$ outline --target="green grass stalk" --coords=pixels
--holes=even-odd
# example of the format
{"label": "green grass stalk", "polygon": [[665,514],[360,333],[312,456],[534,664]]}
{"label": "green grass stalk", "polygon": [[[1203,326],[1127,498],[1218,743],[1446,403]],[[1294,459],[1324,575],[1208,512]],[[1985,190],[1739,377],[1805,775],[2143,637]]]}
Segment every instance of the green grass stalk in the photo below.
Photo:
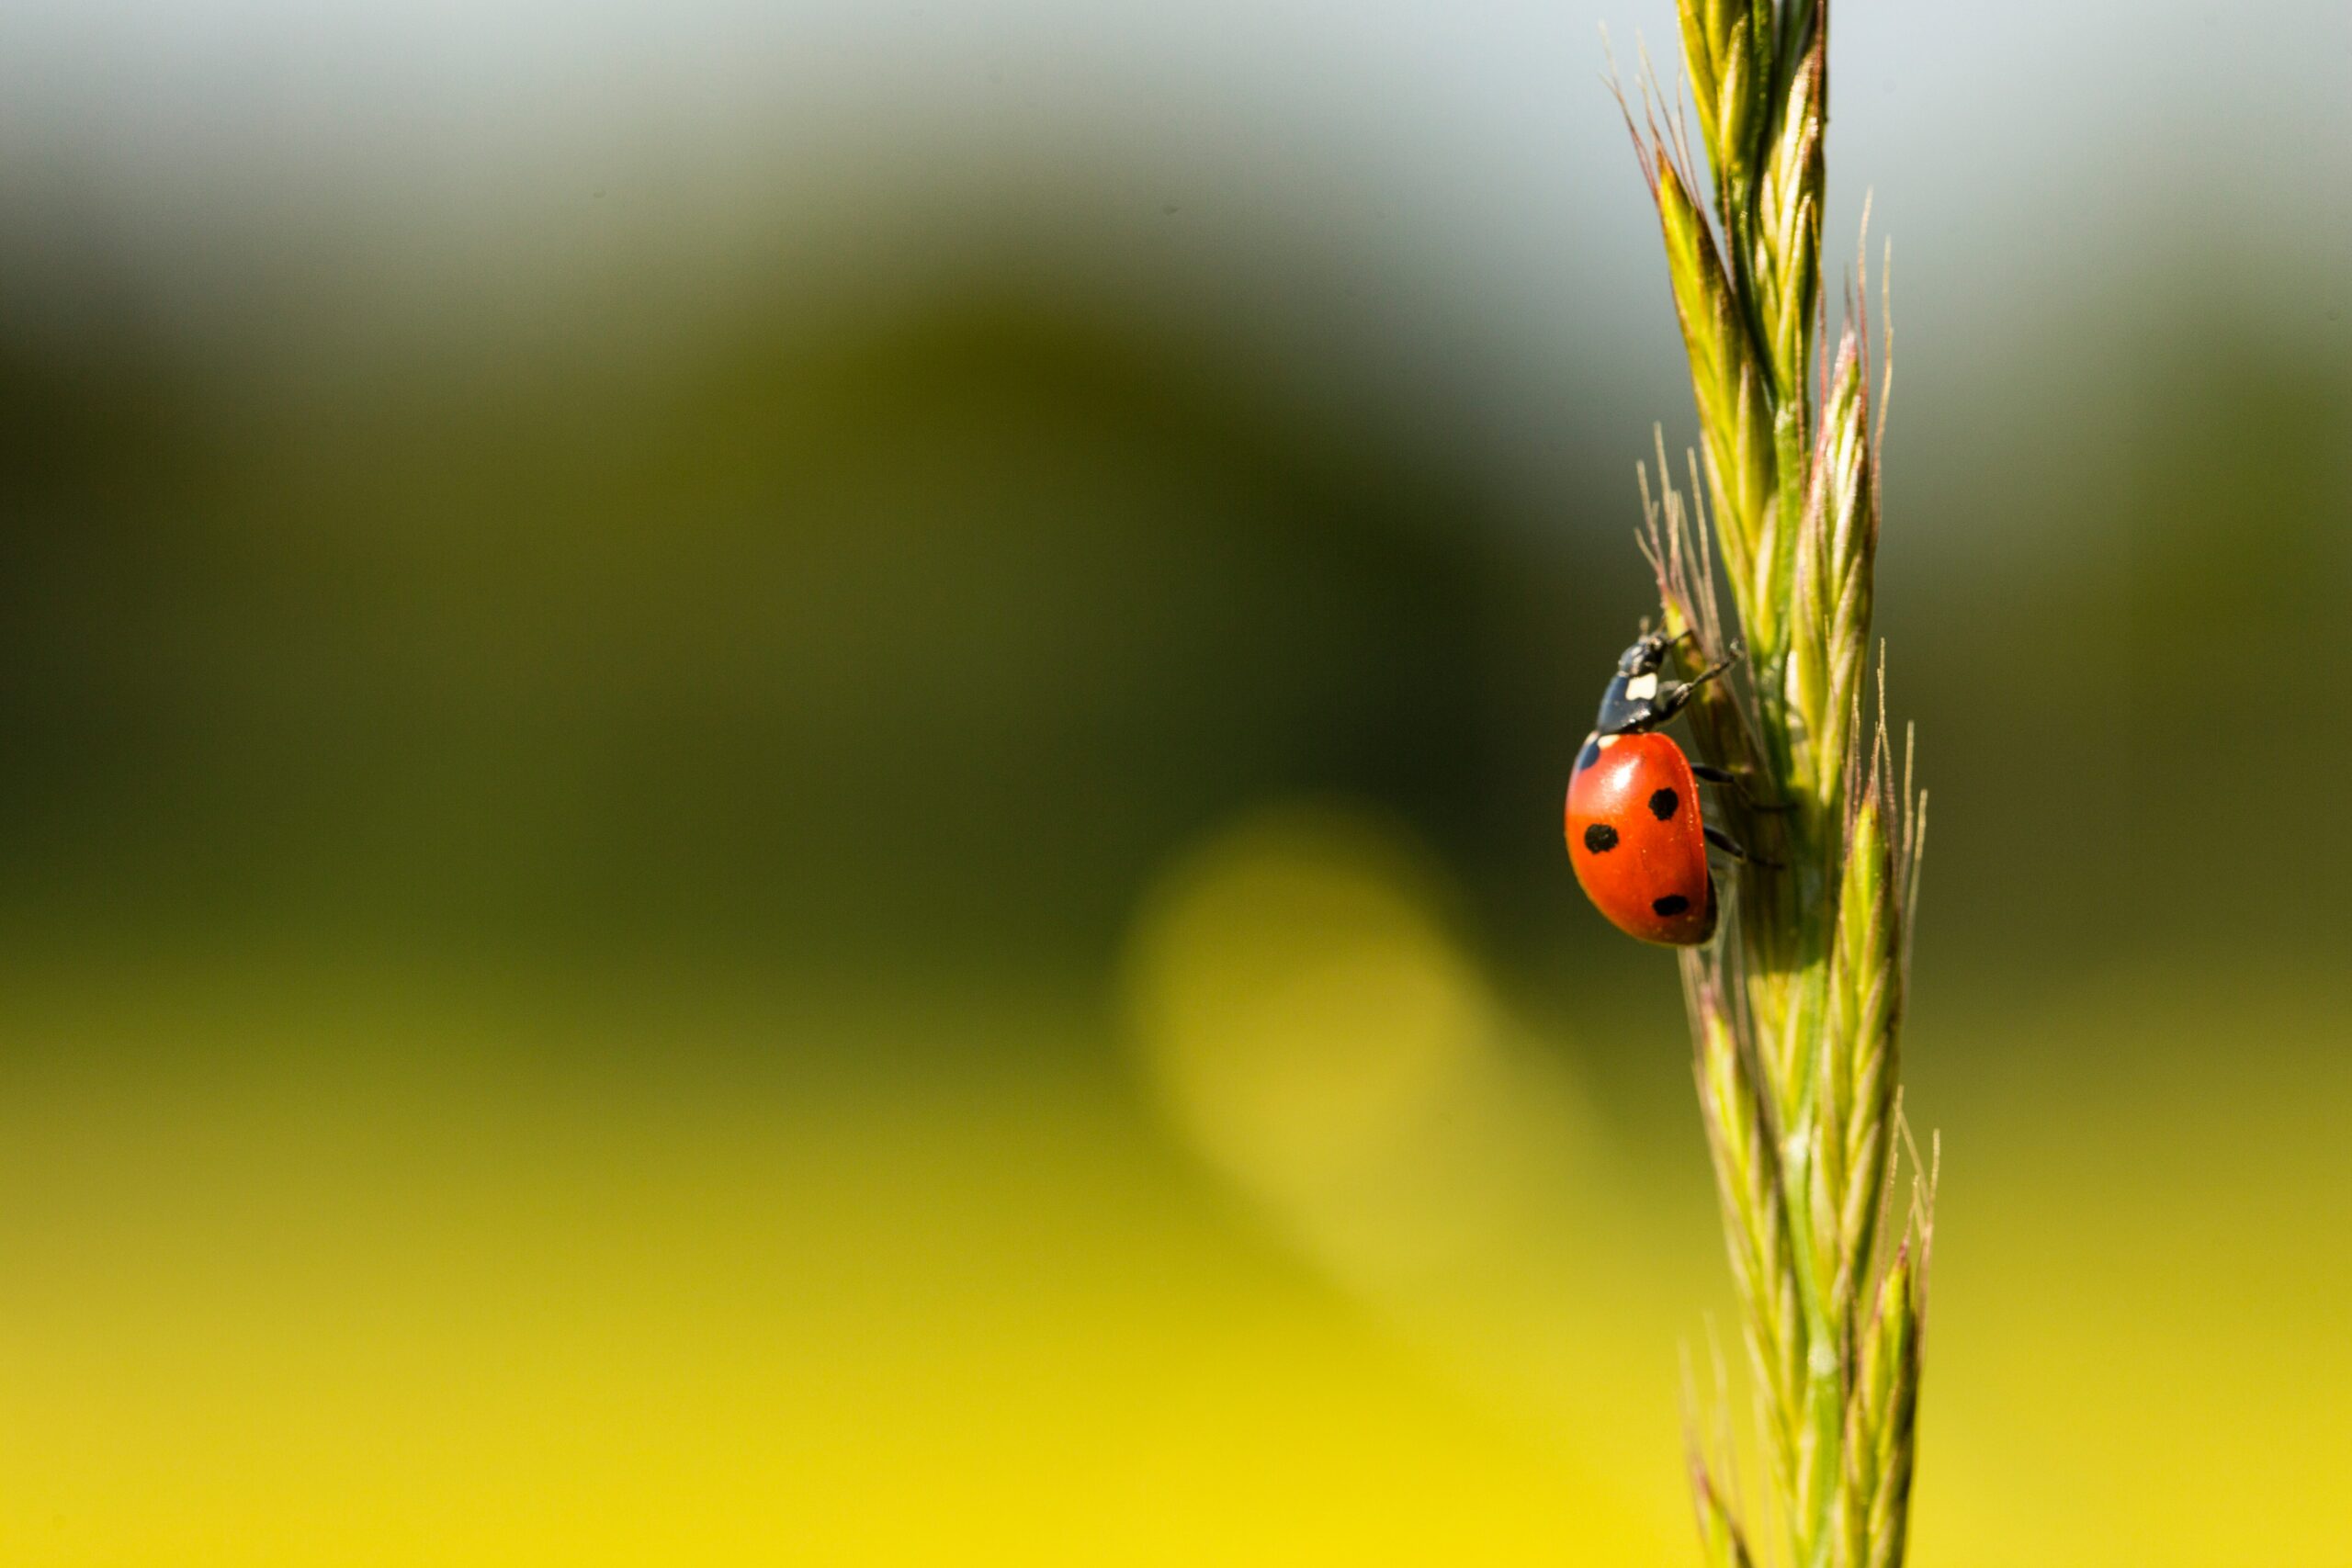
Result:
{"label": "green grass stalk", "polygon": [[[1697,750],[1744,782],[1722,805],[1735,834],[1761,853],[1734,874],[1736,915],[1713,948],[1684,957],[1698,1087],[1757,1393],[1771,1495],[1762,1514],[1742,1517],[1727,1482],[1728,1452],[1693,1439],[1691,1469],[1702,1544],[1710,1564],[1893,1568],[1905,1550],[1931,1224],[1929,1183],[1919,1175],[1898,1236],[1887,1233],[1900,1135],[1899,1047],[1925,800],[1911,789],[1908,747],[1897,779],[1881,693],[1867,703],[1880,506],[1880,437],[1886,381],[1872,351],[1860,265],[1827,373],[1815,377],[1823,311],[1819,260],[1828,93],[1826,0],[1678,0],[1682,54],[1713,186],[1705,201],[1688,136],[1649,75],[1627,119],[1660,220],[1672,295],[1690,367],[1700,437],[1686,491],[1675,484],[1660,442],[1656,491],[1645,472],[1645,549],[1656,567],[1667,630],[1696,634],[1682,649],[1689,676],[1724,649],[1739,648],[1745,682],[1709,684],[1690,711]],[[1718,606],[1719,577],[1735,617]]]}

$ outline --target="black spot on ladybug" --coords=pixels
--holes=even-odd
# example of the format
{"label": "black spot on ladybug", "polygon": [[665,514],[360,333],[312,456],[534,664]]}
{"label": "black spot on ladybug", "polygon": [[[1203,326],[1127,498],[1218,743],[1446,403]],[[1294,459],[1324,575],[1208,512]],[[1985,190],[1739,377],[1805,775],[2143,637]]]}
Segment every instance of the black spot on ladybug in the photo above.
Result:
{"label": "black spot on ladybug", "polygon": [[1682,895],[1673,894],[1655,899],[1652,905],[1653,912],[1661,917],[1669,917],[1684,913],[1690,907],[1690,900]]}
{"label": "black spot on ladybug", "polygon": [[1580,773],[1593,765],[1599,761],[1602,753],[1598,736],[1589,738],[1576,761],[1574,771]]}
{"label": "black spot on ladybug", "polygon": [[1650,796],[1648,806],[1651,812],[1656,818],[1661,821],[1671,820],[1679,807],[1679,795],[1671,788],[1660,788]]}
{"label": "black spot on ladybug", "polygon": [[1583,835],[1584,845],[1590,853],[1605,853],[1614,849],[1619,841],[1619,836],[1613,828],[1605,823],[1596,822],[1588,826]]}

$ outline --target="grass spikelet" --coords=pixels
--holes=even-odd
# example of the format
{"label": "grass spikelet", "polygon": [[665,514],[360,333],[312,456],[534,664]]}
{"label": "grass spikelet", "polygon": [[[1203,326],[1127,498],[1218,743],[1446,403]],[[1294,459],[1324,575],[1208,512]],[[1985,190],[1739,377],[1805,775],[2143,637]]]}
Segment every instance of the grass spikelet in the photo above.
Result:
{"label": "grass spikelet", "polygon": [[1913,1476],[1935,1175],[1933,1165],[1917,1181],[1907,1234],[1884,1272],[1857,1352],[1845,1445],[1846,1472],[1840,1495],[1836,1568],[1893,1568],[1901,1562],[1907,1544],[1908,1505]]}
{"label": "grass spikelet", "polygon": [[1790,753],[1795,778],[1826,820],[1835,820],[1845,779],[1846,746],[1852,733],[1870,641],[1877,529],[1866,358],[1857,331],[1848,329],[1833,365],[1799,537],[1786,690],[1791,735]]}
{"label": "grass spikelet", "polygon": [[1732,1015],[1732,999],[1724,982],[1721,955],[1688,953],[1682,960],[1695,1047],[1694,1072],[1724,1222],[1727,1247],[1752,1364],[1759,1387],[1768,1455],[1776,1481],[1785,1489],[1799,1473],[1805,1419],[1805,1359],[1808,1338],[1790,1251],[1792,1243],[1786,1220],[1786,1191],[1769,1114],[1757,1090],[1753,1066]]}
{"label": "grass spikelet", "polygon": [[1637,152],[1659,215],[1674,300],[1701,412],[1702,446],[1716,508],[1724,569],[1743,624],[1763,646],[1778,646],[1779,601],[1771,595],[1778,487],[1773,421],[1769,398],[1770,378],[1705,212],[1697,203],[1686,150],[1659,128],[1655,87],[1645,85],[1645,125],[1634,132]]}
{"label": "grass spikelet", "polygon": [[1754,1561],[1735,1517],[1715,1488],[1711,1472],[1704,1461],[1694,1455],[1691,1461],[1691,1482],[1702,1544],[1702,1556],[1709,1568],[1752,1568]]}

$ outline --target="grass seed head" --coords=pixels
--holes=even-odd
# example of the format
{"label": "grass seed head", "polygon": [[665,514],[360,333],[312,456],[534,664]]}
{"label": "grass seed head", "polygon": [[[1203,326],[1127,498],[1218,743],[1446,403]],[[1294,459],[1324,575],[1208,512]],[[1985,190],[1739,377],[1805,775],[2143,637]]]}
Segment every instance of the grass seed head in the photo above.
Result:
{"label": "grass seed head", "polygon": [[[1693,1445],[1692,1484],[1709,1562],[1893,1568],[1905,1551],[1933,1179],[1918,1182],[1899,1244],[1885,1235],[1902,1124],[1897,1075],[1925,801],[1894,769],[1883,701],[1866,702],[1880,508],[1879,446],[1864,277],[1859,266],[1838,349],[1817,378],[1828,78],[1826,0],[1679,0],[1679,34],[1713,192],[1703,197],[1690,145],[1652,71],[1642,78],[1640,115],[1618,94],[1657,213],[1700,425],[1688,496],[1675,487],[1661,438],[1655,491],[1644,472],[1645,549],[1657,574],[1666,629],[1696,634],[1681,648],[1686,676],[1729,647],[1744,643],[1746,682],[1711,682],[1689,709],[1698,750],[1742,782],[1721,806],[1739,839],[1764,852],[1736,874],[1735,919],[1714,952],[1683,957],[1700,1097],[1760,1406],[1772,1495],[1747,1515],[1721,1484],[1722,1464]],[[1718,572],[1733,614],[1717,606]]]}

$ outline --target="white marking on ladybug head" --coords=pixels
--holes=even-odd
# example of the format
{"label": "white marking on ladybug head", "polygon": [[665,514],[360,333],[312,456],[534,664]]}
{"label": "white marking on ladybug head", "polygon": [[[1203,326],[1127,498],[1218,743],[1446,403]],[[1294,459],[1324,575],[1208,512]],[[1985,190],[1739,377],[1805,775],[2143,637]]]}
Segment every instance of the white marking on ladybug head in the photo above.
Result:
{"label": "white marking on ladybug head", "polygon": [[1597,744],[1600,750],[1605,750],[1617,743],[1621,737],[1613,735],[1597,737]]}
{"label": "white marking on ladybug head", "polygon": [[1630,701],[1639,702],[1652,700],[1657,692],[1658,679],[1655,673],[1645,673],[1628,680],[1624,688],[1624,696]]}

